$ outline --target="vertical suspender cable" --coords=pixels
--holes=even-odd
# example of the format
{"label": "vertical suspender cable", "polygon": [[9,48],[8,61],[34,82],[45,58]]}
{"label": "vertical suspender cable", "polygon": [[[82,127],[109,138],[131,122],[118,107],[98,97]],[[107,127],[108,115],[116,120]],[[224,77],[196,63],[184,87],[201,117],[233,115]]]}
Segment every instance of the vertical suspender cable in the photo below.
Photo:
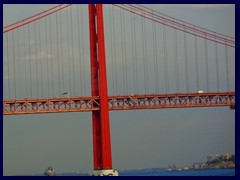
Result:
{"label": "vertical suspender cable", "polygon": [[[173,33],[174,53],[175,65],[175,69],[176,85],[176,93],[179,93],[179,69],[178,65],[179,67],[178,62],[179,64],[178,59],[178,51],[177,47],[178,49],[177,42],[177,33],[175,28],[173,28]],[[174,22],[174,18],[173,17],[173,23]],[[174,23],[173,24],[174,27]]]}
{"label": "vertical suspender cable", "polygon": [[60,20],[60,24],[59,22],[60,26],[60,45],[61,51],[60,49],[61,53],[61,57],[60,55],[61,61],[61,70],[62,78],[61,76],[62,82],[62,93],[66,92],[65,91],[64,80],[64,68],[63,53],[63,41],[62,26],[62,14],[60,10],[60,18],[59,16]]}
{"label": "vertical suspender cable", "polygon": [[47,30],[47,18],[45,18],[45,28],[46,36],[45,34],[46,49],[46,56],[47,70],[47,96],[49,99],[50,95],[50,89],[49,86],[50,88],[49,82],[50,84],[49,77],[49,66],[48,59],[49,61],[48,54],[48,40],[47,33],[48,35]]}
{"label": "vertical suspender cable", "polygon": [[30,69],[29,69],[30,83],[30,96],[32,99],[32,79],[31,66],[31,62],[32,58],[31,60],[31,55],[30,40],[30,33],[29,24],[28,26],[28,43],[29,57],[28,55],[29,61],[29,65]]}
{"label": "vertical suspender cable", "polygon": [[9,48],[8,37],[8,33],[6,33],[6,42],[7,56],[7,69],[8,69],[7,73],[8,87],[8,99],[11,99],[10,96],[11,98],[10,93],[10,74],[9,59]]}
{"label": "vertical suspender cable", "polygon": [[60,87],[60,65],[59,60],[60,62],[59,55],[59,43],[58,28],[58,14],[57,12],[55,18],[56,16],[56,36],[57,50],[57,59],[58,73],[58,96],[62,95],[61,94]]}
{"label": "vertical suspender cable", "polygon": [[40,61],[40,70],[41,84],[41,97],[43,97],[43,78],[42,75],[43,77],[42,67],[42,63],[43,59],[42,59],[41,44],[41,33],[40,26],[41,28],[40,23],[40,21],[37,22],[39,22],[38,27],[38,29],[39,33],[38,31],[39,35],[39,47]]}
{"label": "vertical suspender cable", "polygon": [[123,39],[124,37],[123,41],[124,53],[124,66],[125,64],[124,69],[126,74],[125,78],[126,86],[126,92],[128,95],[128,80],[127,65],[127,60],[126,47],[126,43],[125,28],[125,18],[124,14],[126,13],[123,13]]}
{"label": "vertical suspender cable", "polygon": [[14,31],[12,31],[12,43],[13,49],[12,47],[13,53],[12,51],[13,55],[13,73],[14,77],[13,75],[14,79],[14,97],[16,100],[16,67],[15,63],[16,65],[15,60],[15,47],[14,43],[15,45],[14,38]]}
{"label": "vertical suspender cable", "polygon": [[[145,19],[142,15],[141,26],[142,24],[142,32],[143,48],[143,56],[144,72],[144,86],[145,94],[147,94],[147,88],[148,90],[147,83],[147,75],[146,60],[146,40],[145,25]],[[142,10],[141,13],[143,14]]]}
{"label": "vertical suspender cable", "polygon": [[81,57],[82,55],[81,51],[82,47],[81,49],[80,36],[80,24],[79,20],[80,22],[79,15],[80,17],[79,12],[79,5],[76,6],[78,6],[77,11],[77,15],[78,29],[77,27],[78,33],[78,39],[79,53],[79,73],[80,77],[79,75],[80,83],[80,92],[81,90],[80,94],[82,97],[83,89],[82,76],[82,72],[81,61],[82,61]]}
{"label": "vertical suspender cable", "polygon": [[50,35],[50,40],[49,38],[50,42],[50,54],[51,68],[51,73],[52,87],[52,97],[54,97],[54,86],[53,73],[54,75],[53,68],[53,58],[52,43],[52,38],[51,33],[52,35],[52,30],[51,26],[52,26],[51,20],[51,16],[49,16],[49,21]]}
{"label": "vertical suspender cable", "polygon": [[69,91],[70,97],[72,95],[71,86],[71,71],[70,67],[71,69],[70,60],[70,45],[69,38],[70,40],[69,35],[69,28],[68,15],[69,11],[68,13],[68,8],[66,12],[67,26],[67,38],[68,52],[68,60],[67,58],[68,64],[69,69],[68,67],[68,69],[69,73],[68,71],[69,81],[69,87],[70,93]]}
{"label": "vertical suspender cable", "polygon": [[163,40],[164,56],[164,60],[165,76],[165,85],[166,95],[169,91],[168,76],[168,61],[167,52],[167,48],[166,33],[166,28],[164,24],[163,27]]}
{"label": "vertical suspender cable", "polygon": [[219,72],[218,57],[218,51],[217,44],[215,41],[215,56],[216,60],[215,58],[216,62],[216,72],[217,86],[217,92],[220,92],[219,81]]}
{"label": "vertical suspender cable", "polygon": [[136,92],[136,86],[135,75],[136,77],[135,67],[136,65],[135,64],[135,60],[134,45],[134,39],[133,24],[133,15],[131,12],[131,38],[132,44],[131,42],[132,46],[132,58],[131,58],[133,62],[133,74],[134,78],[133,76],[134,81],[133,79],[134,83],[133,82],[134,85],[134,92]]}
{"label": "vertical suspender cable", "polygon": [[126,76],[125,72],[125,68],[123,67],[125,67],[124,54],[125,56],[124,51],[124,45],[123,30],[123,9],[121,9],[120,12],[120,19],[121,23],[120,21],[121,26],[120,31],[121,29],[121,51],[122,57],[121,55],[122,59],[122,70],[123,74],[122,72],[123,76],[123,94],[126,94],[126,89],[125,74]]}
{"label": "vertical suspender cable", "polygon": [[35,47],[35,55],[36,67],[35,65],[36,71],[36,97],[38,98],[39,97],[38,94],[38,59],[37,54],[38,56],[37,49],[37,40],[36,35],[37,37],[36,26],[36,22],[34,22],[34,39],[35,43],[34,41]]}
{"label": "vertical suspender cable", "polygon": [[197,36],[194,36],[194,42],[195,56],[196,70],[196,80],[197,84],[196,82],[197,86],[197,92],[199,89],[199,74],[198,59],[198,51],[197,40]]}
{"label": "vertical suspender cable", "polygon": [[225,55],[226,59],[226,68],[227,82],[227,90],[229,93],[229,76],[228,63],[228,54],[227,45],[225,45],[225,51],[226,57]]}
{"label": "vertical suspender cable", "polygon": [[156,85],[157,89],[156,93],[160,94],[159,93],[159,73],[158,70],[159,72],[158,59],[158,54],[157,49],[158,51],[157,40],[156,28],[156,24],[154,21],[154,45],[155,55],[156,69]]}
{"label": "vertical suspender cable", "polygon": [[24,66],[25,76],[25,94],[26,92],[25,97],[27,97],[28,93],[28,88],[27,73],[27,57],[26,59],[27,55],[26,46],[27,42],[26,35],[25,34],[26,30],[24,30],[25,27],[23,27],[23,33],[24,45],[24,53],[25,61],[23,62],[25,62]]}
{"label": "vertical suspender cable", "polygon": [[134,48],[135,46],[134,50],[133,54],[134,53],[135,60],[134,58],[135,64],[135,69],[136,75],[135,73],[136,88],[136,92],[138,95],[138,69],[137,54],[137,50],[136,35],[136,23],[134,18],[133,21],[133,27],[134,37],[133,35],[134,43]]}
{"label": "vertical suspender cable", "polygon": [[75,57],[74,59],[74,46],[73,37],[73,33],[72,18],[72,5],[70,8],[70,24],[71,38],[72,52],[72,65],[73,79],[73,94],[75,97],[75,73],[74,68],[75,70],[74,63],[75,65],[74,61]]}
{"label": "vertical suspender cable", "polygon": [[112,27],[112,8],[109,8],[110,25],[110,47],[111,51],[110,49],[111,59],[111,72],[112,88],[112,94],[115,94],[115,88],[114,83],[115,79],[115,75],[116,71],[114,74],[114,65],[113,61],[114,63],[113,56],[113,35],[112,30],[113,32]]}
{"label": "vertical suspender cable", "polygon": [[21,69],[20,54],[20,47],[19,32],[19,27],[17,30],[17,39],[18,53],[18,74],[19,88],[19,98],[22,98],[21,85],[21,72],[20,74]]}
{"label": "vertical suspender cable", "polygon": [[205,38],[204,42],[205,46],[204,45],[205,49],[205,58],[206,72],[206,76],[207,88],[207,92],[209,92],[209,79],[208,64],[208,52],[207,45],[207,41]]}
{"label": "vertical suspender cable", "polygon": [[83,93],[86,97],[86,78],[85,71],[86,67],[85,66],[85,52],[84,52],[85,50],[84,45],[85,47],[84,34],[84,30],[83,26],[84,28],[83,21],[83,15],[82,8],[80,5],[81,9],[81,26],[82,40],[82,51],[83,49],[82,54],[83,69],[83,78],[84,84]]}
{"label": "vertical suspender cable", "polygon": [[189,78],[188,73],[189,75],[188,70],[188,58],[187,43],[187,39],[185,31],[184,33],[184,48],[185,62],[185,71],[186,85],[187,94],[189,91]]}
{"label": "vertical suspender cable", "polygon": [[144,51],[145,57],[144,59],[145,63],[145,68],[146,74],[145,72],[146,76],[146,94],[148,90],[148,70],[147,55],[147,42],[146,33],[147,35],[146,30],[146,26],[145,17],[143,21],[144,31],[144,41],[145,47]]}
{"label": "vertical suspender cable", "polygon": [[115,41],[116,43],[115,36],[115,24],[114,26],[115,22],[114,24],[115,20],[115,15],[114,10],[112,15],[113,21],[113,42],[114,56],[114,64],[115,78],[115,84],[116,94],[118,94],[118,78],[117,74],[118,76],[117,69],[117,65],[116,50],[116,45]]}
{"label": "vertical suspender cable", "polygon": [[[155,93],[159,92],[158,91],[157,89],[158,85],[158,81],[157,78],[158,78],[158,74],[157,69],[158,69],[157,65],[157,61],[156,50],[157,50],[156,45],[156,25],[154,21],[152,21],[152,35],[153,47],[153,51],[154,65],[153,70],[154,68],[153,74],[154,72],[154,83]],[[153,19],[153,15],[152,13],[152,17]]]}

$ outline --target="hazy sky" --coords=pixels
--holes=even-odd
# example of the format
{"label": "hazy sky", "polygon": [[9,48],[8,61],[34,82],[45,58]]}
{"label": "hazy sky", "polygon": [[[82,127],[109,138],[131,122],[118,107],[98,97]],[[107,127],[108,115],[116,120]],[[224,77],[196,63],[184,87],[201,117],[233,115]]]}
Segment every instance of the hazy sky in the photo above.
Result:
{"label": "hazy sky", "polygon": [[[212,154],[231,153],[235,153],[235,112],[226,107],[218,107],[214,108],[200,108],[126,111],[118,111],[110,112],[113,169],[136,169],[156,167],[166,167],[170,164],[174,163],[178,166],[189,166],[196,162],[206,161],[206,156]],[[42,173],[47,166],[51,165],[55,168],[57,172],[76,171],[92,171],[93,167],[91,113],[66,113],[60,114],[21,115],[15,116],[4,116],[3,127],[3,156],[4,160],[3,165],[3,171],[4,175],[14,175]],[[235,5],[150,5],[150,7],[163,13],[230,36],[235,36]],[[53,5],[3,5],[3,24],[6,25],[30,16],[52,6]]]}

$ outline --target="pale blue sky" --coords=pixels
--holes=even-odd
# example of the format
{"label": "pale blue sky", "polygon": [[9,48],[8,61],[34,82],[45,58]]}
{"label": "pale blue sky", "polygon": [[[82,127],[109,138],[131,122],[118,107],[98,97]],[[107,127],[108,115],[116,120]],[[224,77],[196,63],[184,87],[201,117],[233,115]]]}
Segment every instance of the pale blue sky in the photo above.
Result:
{"label": "pale blue sky", "polygon": [[[235,153],[235,112],[226,107],[218,107],[214,108],[200,108],[149,110],[133,111],[118,111],[110,112],[113,169],[136,169],[156,167],[166,167],[170,164],[174,163],[178,166],[189,166],[196,162],[205,161],[208,154]],[[51,165],[55,168],[57,172],[76,171],[92,171],[93,167],[91,113],[64,113],[62,114],[51,114],[29,115],[7,116],[3,116],[3,159],[4,157],[3,167],[4,175],[14,175],[42,173],[47,166]],[[152,8],[166,14],[191,23],[231,36],[235,37],[235,9],[234,5],[148,5]],[[17,21],[32,15],[52,6],[53,5],[3,5],[3,24],[6,25]],[[232,87],[234,90],[234,83]]]}

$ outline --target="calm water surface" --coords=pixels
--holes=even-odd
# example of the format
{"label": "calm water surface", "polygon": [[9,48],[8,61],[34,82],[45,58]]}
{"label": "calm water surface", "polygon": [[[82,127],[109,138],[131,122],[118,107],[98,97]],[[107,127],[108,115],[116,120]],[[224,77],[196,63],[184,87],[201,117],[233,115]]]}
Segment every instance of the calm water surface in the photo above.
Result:
{"label": "calm water surface", "polygon": [[[119,174],[121,176],[235,176],[235,169],[219,169],[215,170],[200,170],[182,171],[173,171],[155,170],[149,170],[143,171],[139,170],[133,171],[126,171],[124,172],[120,171]],[[88,174],[81,174],[77,175],[67,174],[59,174],[59,176],[88,176]]]}
{"label": "calm water surface", "polygon": [[120,172],[120,176],[234,176],[235,174],[235,169],[218,169],[216,170],[200,170],[182,171],[160,171],[162,170],[156,171],[138,171],[124,172]]}

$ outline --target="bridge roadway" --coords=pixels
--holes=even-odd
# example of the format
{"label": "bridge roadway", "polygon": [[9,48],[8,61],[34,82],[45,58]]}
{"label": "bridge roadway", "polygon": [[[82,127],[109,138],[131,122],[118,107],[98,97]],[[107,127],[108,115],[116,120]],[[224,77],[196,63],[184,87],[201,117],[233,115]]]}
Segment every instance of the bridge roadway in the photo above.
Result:
{"label": "bridge roadway", "polygon": [[[127,110],[150,109],[177,108],[204,107],[226,106],[230,106],[231,108],[235,108],[235,92],[213,92],[209,93],[194,93],[166,94],[156,94],[140,95],[134,94],[114,96],[109,96],[108,101],[109,106],[109,110]],[[94,97],[70,97],[52,98],[30,99],[8,100],[3,100],[3,114],[6,115],[31,114],[42,113],[49,113],[72,112],[81,112],[94,111],[99,110],[99,97],[98,96]]]}

